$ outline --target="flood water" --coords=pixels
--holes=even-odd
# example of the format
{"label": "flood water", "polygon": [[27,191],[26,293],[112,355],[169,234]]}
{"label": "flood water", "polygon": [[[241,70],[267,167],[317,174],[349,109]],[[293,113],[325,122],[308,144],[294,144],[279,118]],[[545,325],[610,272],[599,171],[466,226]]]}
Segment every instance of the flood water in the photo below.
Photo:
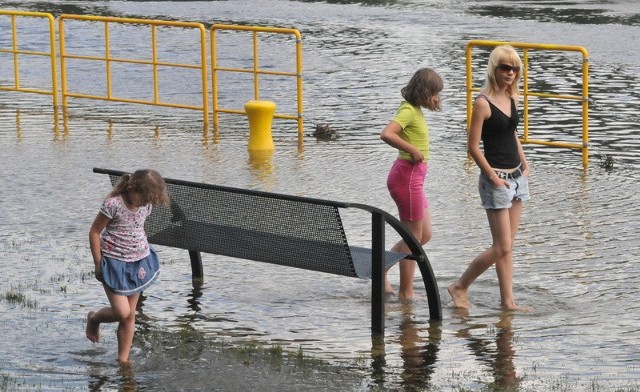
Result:
{"label": "flood water", "polygon": [[[126,171],[148,166],[171,178],[373,205],[397,214],[385,186],[386,174],[397,153],[377,137],[400,101],[399,90],[415,70],[426,65],[437,69],[445,81],[443,111],[428,114],[433,149],[427,186],[435,234],[426,248],[440,287],[444,320],[430,324],[426,296],[417,276],[418,298],[409,306],[388,298],[385,339],[372,341],[370,330],[370,282],[204,254],[205,282],[193,287],[187,251],[160,247],[161,279],[144,296],[132,358],[138,390],[162,390],[162,380],[182,381],[193,389],[209,390],[215,376],[206,371],[193,374],[155,368],[149,363],[174,355],[170,347],[159,348],[152,338],[159,332],[196,331],[207,339],[238,345],[253,342],[299,351],[356,374],[363,381],[353,390],[565,390],[640,390],[640,268],[639,217],[640,137],[637,126],[640,107],[640,8],[635,1],[450,1],[434,0],[374,1],[261,1],[259,10],[250,2],[230,0],[201,2],[171,1],[0,1],[0,9],[99,15],[298,28],[303,36],[304,61],[305,137],[300,147],[294,123],[274,120],[275,153],[269,161],[258,161],[247,154],[247,122],[239,116],[223,116],[219,134],[203,132],[201,114],[189,110],[145,107],[79,99],[71,100],[67,121],[55,123],[50,96],[0,91],[0,277],[0,389],[79,390],[127,390],[117,366],[115,327],[103,326],[101,344],[93,345],[83,336],[86,312],[106,304],[103,290],[94,279],[87,233],[101,201],[110,189],[107,177],[92,173],[93,166]],[[465,46],[471,38],[584,46],[590,53],[590,166],[583,171],[580,152],[532,145],[524,146],[532,168],[532,199],[526,203],[514,252],[516,301],[535,310],[525,313],[501,313],[496,276],[490,269],[472,286],[470,311],[454,311],[445,289],[490,241],[487,221],[476,194],[477,168],[467,160],[465,148]],[[579,141],[574,110],[554,100],[539,101],[530,131],[538,139]],[[564,91],[576,86],[576,54],[556,53],[536,67],[536,85]],[[352,245],[365,245],[370,221],[346,213],[343,219]],[[318,141],[310,135],[318,123],[328,124],[341,135],[337,142]],[[176,82],[168,94],[189,101],[198,99],[197,91]],[[23,83],[41,83],[47,73],[21,68]],[[98,79],[79,70],[77,86],[97,89]],[[224,94],[230,105],[250,99],[240,87]],[[4,53],[0,58],[0,84],[12,82]],[[204,360],[195,354],[175,360],[175,368]],[[260,54],[268,61],[288,61],[280,50]],[[143,47],[146,37],[130,35],[129,47]],[[7,44],[6,20],[0,24],[0,47]],[[289,97],[292,92],[275,88],[274,100]],[[81,36],[100,45],[98,34]],[[388,248],[398,238],[387,230]],[[142,76],[134,72],[126,76],[135,81]],[[43,34],[34,27],[23,34]],[[125,84],[135,93],[137,83]],[[396,268],[390,278],[397,285]]]}

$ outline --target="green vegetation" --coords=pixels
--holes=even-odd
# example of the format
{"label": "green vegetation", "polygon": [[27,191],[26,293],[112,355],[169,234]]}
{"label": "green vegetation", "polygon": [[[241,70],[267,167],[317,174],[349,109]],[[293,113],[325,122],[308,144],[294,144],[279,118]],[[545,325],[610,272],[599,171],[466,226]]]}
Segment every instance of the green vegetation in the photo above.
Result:
{"label": "green vegetation", "polygon": [[37,302],[34,300],[27,297],[26,295],[14,288],[4,294],[0,299],[5,301],[10,304],[23,308],[34,310],[37,308]]}

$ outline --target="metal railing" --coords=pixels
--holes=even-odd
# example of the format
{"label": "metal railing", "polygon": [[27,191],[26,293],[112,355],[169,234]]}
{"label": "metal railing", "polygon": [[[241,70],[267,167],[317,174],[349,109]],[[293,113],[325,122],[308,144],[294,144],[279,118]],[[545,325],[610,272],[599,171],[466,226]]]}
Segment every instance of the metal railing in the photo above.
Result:
{"label": "metal railing", "polygon": [[[242,109],[220,108],[218,96],[218,74],[222,72],[253,73],[253,96],[248,99],[260,100],[260,75],[275,75],[291,77],[295,78],[297,98],[297,114],[275,113],[274,118],[297,120],[299,143],[303,137],[303,113],[302,78],[302,41],[300,32],[294,29],[267,27],[214,24],[211,28],[211,54],[214,131],[217,132],[218,126],[219,113],[247,114]],[[287,71],[279,71],[260,68],[259,62],[258,33],[289,34],[295,36],[295,45],[296,59],[295,72]],[[219,30],[252,32],[252,65],[242,68],[236,68],[217,66],[217,38],[215,33]]]}
{"label": "metal railing", "polygon": [[[0,15],[8,15],[11,19],[11,48],[0,48],[0,52],[13,54],[13,86],[0,86],[0,90],[8,90],[52,95],[57,120],[58,90],[61,94],[65,114],[70,98],[80,98],[198,110],[202,112],[205,133],[209,123],[208,83],[206,29],[201,23],[82,15],[62,14],[58,19],[59,53],[56,52],[56,35],[54,17],[48,13],[13,11],[0,11]],[[299,145],[303,140],[304,123],[303,116],[302,60],[302,40],[299,30],[286,28],[214,24],[211,28],[211,53],[214,130],[219,130],[219,113],[246,114],[243,108],[222,108],[219,103],[218,75],[222,72],[246,73],[253,75],[253,95],[246,100],[261,100],[260,78],[265,75],[291,77],[295,80],[295,101],[296,113],[275,112],[273,117],[297,121]],[[194,105],[168,101],[161,98],[159,70],[168,67],[199,70],[202,93],[202,104]],[[159,58],[158,28],[173,27],[198,30],[199,60],[191,63],[163,61]],[[252,33],[252,63],[244,68],[219,67],[216,34],[217,30],[242,31]],[[295,40],[295,70],[276,70],[269,66],[260,67],[259,60],[258,35],[263,33],[292,35]],[[116,64],[123,64],[149,66],[153,88],[150,98],[126,96],[114,92],[114,87],[122,89],[128,86],[114,85],[113,69]],[[32,17],[47,18],[49,25],[49,39],[50,51],[44,52],[20,49],[18,41],[17,17]],[[28,88],[21,86],[19,55],[46,56],[50,57],[52,84],[51,89]],[[150,53],[136,57],[127,53],[122,42],[112,40],[112,25],[149,27],[150,31]],[[77,22],[84,33],[96,33],[81,23],[93,24],[101,23],[103,44],[98,47],[91,46],[80,40],[71,49],[64,29],[72,21]],[[68,61],[85,61],[93,79],[90,85],[85,78],[81,82],[92,92],[69,88],[77,71],[68,67]],[[57,82],[56,57],[60,57],[60,89]],[[99,78],[104,75],[104,91],[94,92],[101,87]],[[114,52],[127,54],[118,56]]]}
{"label": "metal railing", "polygon": [[[205,128],[209,122],[208,107],[206,52],[206,29],[201,23],[191,22],[180,22],[126,18],[91,16],[63,14],[59,18],[60,59],[63,106],[67,106],[69,97],[98,99],[103,100],[197,110],[202,111]],[[158,74],[161,67],[172,67],[201,70],[200,80],[202,91],[202,105],[190,105],[166,101],[160,98],[159,78]],[[198,63],[183,63],[160,61],[158,54],[158,31],[159,27],[176,27],[188,29],[197,29],[199,36],[200,58]],[[152,66],[153,97],[149,99],[139,99],[128,97],[116,96],[113,92],[112,67],[113,63],[139,64]],[[151,41],[151,58],[126,58],[112,56],[112,48],[113,44],[110,38],[110,24],[142,25],[150,27]],[[104,54],[99,56],[82,54],[68,54],[65,36],[65,22],[68,20],[104,23]],[[104,95],[99,95],[70,91],[68,86],[69,74],[66,63],[68,59],[76,59],[104,63],[106,74],[106,91]]]}
{"label": "metal railing", "polygon": [[[56,41],[55,34],[54,19],[51,14],[38,12],[29,12],[0,10],[0,16],[4,15],[10,17],[11,33],[11,48],[0,48],[0,54],[8,52],[11,56],[13,71],[13,86],[0,85],[0,90],[11,91],[16,91],[51,95],[54,107],[58,107],[58,95],[56,53]],[[20,56],[40,56],[49,57],[50,61],[51,77],[51,89],[39,88],[33,88],[23,87],[20,78]],[[22,49],[18,39],[18,20],[21,18],[45,18],[48,25],[48,51],[38,51]],[[0,64],[0,68],[5,69],[9,68]]]}
{"label": "metal railing", "polygon": [[[582,157],[583,167],[587,169],[589,157],[588,147],[589,135],[589,76],[588,53],[586,49],[580,46],[526,43],[479,40],[473,40],[468,42],[466,50],[466,80],[467,124],[470,124],[472,108],[472,92],[480,90],[473,86],[472,59],[472,51],[473,47],[486,46],[493,47],[506,44],[523,50],[523,84],[521,93],[523,97],[523,113],[524,133],[521,139],[522,143],[552,146],[561,148],[578,149],[582,151]],[[582,78],[581,95],[556,94],[547,92],[537,92],[529,90],[529,71],[530,59],[529,50],[560,51],[578,52],[582,54]],[[581,103],[582,138],[581,143],[576,143],[530,139],[529,134],[529,97],[550,98],[577,101]]]}

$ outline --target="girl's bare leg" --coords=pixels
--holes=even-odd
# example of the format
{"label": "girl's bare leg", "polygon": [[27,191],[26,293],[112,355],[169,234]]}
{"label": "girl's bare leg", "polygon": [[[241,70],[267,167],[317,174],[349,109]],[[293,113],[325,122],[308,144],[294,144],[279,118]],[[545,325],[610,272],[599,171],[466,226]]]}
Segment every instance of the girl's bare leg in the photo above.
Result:
{"label": "girl's bare leg", "polygon": [[121,363],[129,363],[129,356],[133,342],[135,331],[135,324],[136,308],[140,294],[136,294],[125,298],[126,298],[128,302],[129,312],[128,316],[123,320],[119,322],[117,333],[118,343],[118,358]]}
{"label": "girl's bare leg", "polygon": [[[413,282],[415,274],[415,270],[417,265],[415,260],[404,259],[399,262],[400,274],[400,284],[398,296],[400,300],[406,300],[414,297]],[[426,209],[422,220],[412,222],[408,221],[403,221],[403,226],[411,232],[421,245],[425,245],[431,239],[432,233],[430,210]],[[400,241],[390,250],[403,253],[409,253],[410,250],[404,241]],[[386,277],[386,270],[385,272],[385,293],[392,293],[393,291]]]}
{"label": "girl's bare leg", "polygon": [[87,325],[86,332],[87,336],[91,341],[95,342],[99,341],[99,327],[101,323],[108,323],[119,322],[117,334],[118,342],[118,355],[119,361],[124,363],[129,361],[129,355],[135,330],[135,320],[136,308],[140,294],[136,294],[129,297],[115,294],[109,288],[105,287],[105,291],[111,306],[102,308],[95,312],[89,312],[87,319]]}
{"label": "girl's bare leg", "polygon": [[[501,304],[503,310],[518,310],[519,306],[515,302],[513,292],[513,253],[511,250],[496,262],[496,271],[498,278],[500,288]],[[511,244],[513,244],[519,225],[522,208],[522,202],[518,200],[519,201],[513,201],[512,206],[509,210],[509,215],[511,238]]]}
{"label": "girl's bare leg", "polygon": [[114,301],[118,305],[117,298],[127,298],[123,296],[118,296],[114,294],[105,285],[105,291],[110,302],[111,306],[102,308],[97,311],[89,311],[87,318],[86,334],[87,338],[93,342],[98,342],[100,337],[99,334],[99,328],[101,323],[111,323],[119,321],[119,316],[114,306]]}
{"label": "girl's bare leg", "polygon": [[90,311],[87,316],[86,334],[87,338],[93,342],[99,342],[100,338],[99,331],[99,323],[95,319],[95,311]]}
{"label": "girl's bare leg", "polygon": [[[512,240],[510,216],[509,212],[505,209],[498,210],[486,209],[493,240],[492,246],[483,252],[474,259],[457,281],[453,283],[448,287],[448,291],[452,297],[455,307],[462,308],[469,308],[468,291],[469,287],[475,280],[479,276],[495,263],[501,265],[498,275],[500,283],[500,274],[509,275],[508,262],[511,258]],[[508,297],[510,294],[510,289],[505,289],[504,294]],[[510,286],[510,277],[503,281]],[[501,293],[503,287],[501,282]],[[506,258],[507,262],[502,260]]]}

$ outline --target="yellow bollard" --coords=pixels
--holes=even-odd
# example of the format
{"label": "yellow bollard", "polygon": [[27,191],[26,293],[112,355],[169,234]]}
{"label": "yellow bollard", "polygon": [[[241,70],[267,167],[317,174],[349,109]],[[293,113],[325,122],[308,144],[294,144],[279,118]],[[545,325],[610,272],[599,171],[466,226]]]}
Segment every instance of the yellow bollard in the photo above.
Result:
{"label": "yellow bollard", "polygon": [[248,146],[248,150],[274,150],[274,145],[271,130],[272,121],[276,106],[275,102],[267,101],[252,100],[245,103],[245,111],[248,117],[250,129],[250,132]]}

